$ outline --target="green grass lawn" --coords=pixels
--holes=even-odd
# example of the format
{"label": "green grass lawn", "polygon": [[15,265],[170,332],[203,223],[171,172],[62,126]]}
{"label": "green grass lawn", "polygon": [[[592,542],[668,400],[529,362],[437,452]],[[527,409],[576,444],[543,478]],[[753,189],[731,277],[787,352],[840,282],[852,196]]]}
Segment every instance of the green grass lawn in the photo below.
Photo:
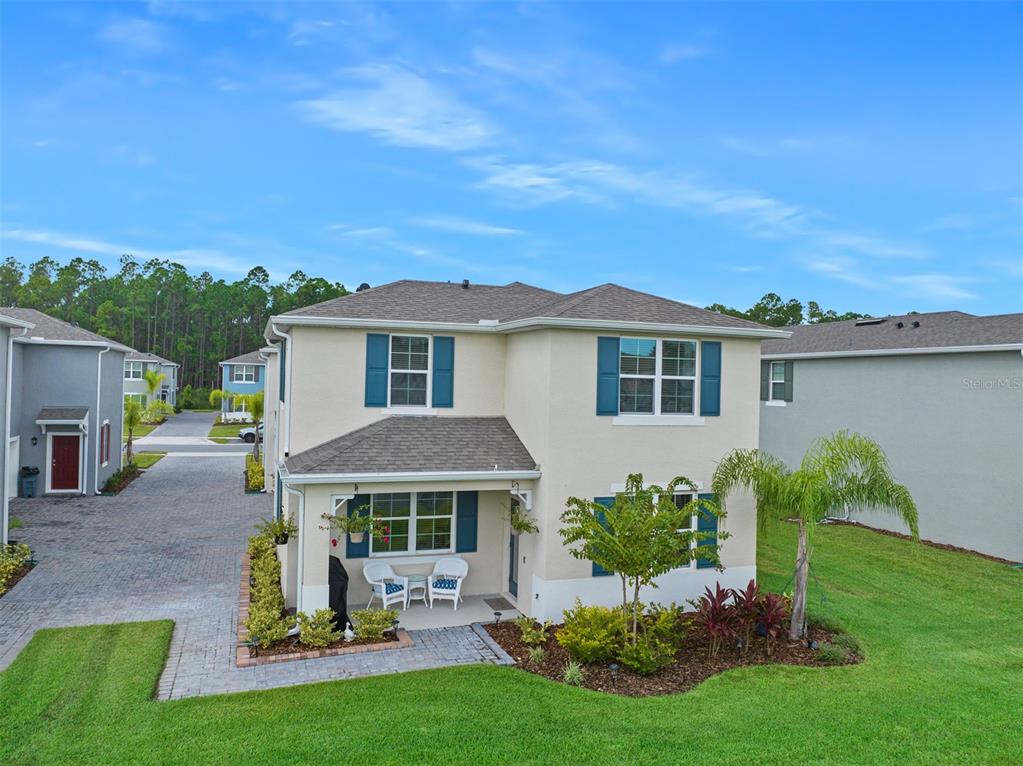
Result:
{"label": "green grass lawn", "polygon": [[140,452],[135,454],[134,459],[137,466],[141,469],[149,468],[163,458],[168,453],[164,452]]}
{"label": "green grass lawn", "polygon": [[[152,432],[158,425],[140,424],[133,429],[133,438],[136,439],[146,436]],[[125,443],[127,440],[127,435],[126,431],[123,435],[122,439]]]}
{"label": "green grass lawn", "polygon": [[[824,527],[818,533],[814,567],[827,595],[827,612],[861,639],[867,658],[861,665],[836,668],[758,667],[727,672],[680,696],[630,700],[555,684],[513,668],[476,666],[170,702],[151,700],[172,631],[169,621],[40,631],[0,679],[0,764],[72,763],[368,763],[411,764],[571,763],[836,764],[1007,764],[1020,762],[1020,714],[1023,709],[1023,572],[976,557],[919,546],[852,527]],[[760,545],[761,578],[767,587],[780,588],[788,578],[794,550],[793,529],[775,529]],[[820,612],[820,588],[812,586],[812,602]]]}

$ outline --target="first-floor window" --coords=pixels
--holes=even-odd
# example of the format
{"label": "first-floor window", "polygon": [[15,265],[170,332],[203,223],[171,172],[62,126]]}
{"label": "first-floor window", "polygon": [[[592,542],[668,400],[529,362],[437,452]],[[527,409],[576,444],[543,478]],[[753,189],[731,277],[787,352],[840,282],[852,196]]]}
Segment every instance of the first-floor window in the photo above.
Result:
{"label": "first-floor window", "polygon": [[454,520],[454,492],[422,492],[418,493],[380,493],[372,495],[370,506],[371,514],[388,530],[383,534],[375,534],[370,537],[371,555],[441,552],[451,551],[453,545],[452,531]]}

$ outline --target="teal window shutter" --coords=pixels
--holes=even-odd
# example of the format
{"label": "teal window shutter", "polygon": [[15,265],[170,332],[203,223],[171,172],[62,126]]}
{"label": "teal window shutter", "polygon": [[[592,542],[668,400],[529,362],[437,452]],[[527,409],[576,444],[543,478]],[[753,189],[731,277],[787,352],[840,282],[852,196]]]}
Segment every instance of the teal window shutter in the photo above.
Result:
{"label": "teal window shutter", "polygon": [[794,363],[791,361],[784,361],[784,394],[783,398],[785,402],[793,402],[793,381]]}
{"label": "teal window shutter", "polygon": [[701,371],[700,394],[700,416],[720,416],[721,380],[721,343],[716,341],[701,341]]}
{"label": "teal window shutter", "polygon": [[367,337],[365,385],[365,407],[387,407],[387,400],[389,357],[389,336],[385,334],[375,334],[369,333]]}
{"label": "teal window shutter", "polygon": [[[592,562],[592,576],[596,577],[613,575],[614,573],[605,569],[596,562]],[[615,501],[615,497],[596,497],[594,502],[607,507],[611,507]],[[606,527],[607,523],[603,512],[598,512],[597,517],[600,524]]]}
{"label": "teal window shutter", "polygon": [[[370,548],[370,534],[366,532],[361,543],[352,543],[350,536],[346,536],[346,558],[364,558],[369,556]],[[357,513],[361,516],[366,516],[370,515],[370,508],[371,496],[367,494],[357,495],[346,503],[347,511],[349,518]]]}
{"label": "teal window shutter", "polygon": [[620,339],[616,337],[597,337],[597,381],[596,414],[600,416],[617,416],[619,412],[619,351]]}
{"label": "teal window shutter", "polygon": [[432,406],[449,408],[453,406],[454,337],[433,337],[433,353]]}
{"label": "teal window shutter", "polygon": [[279,401],[284,403],[285,399],[286,364],[286,345],[282,343],[278,354],[279,362]]}
{"label": "teal window shutter", "polygon": [[[716,534],[718,527],[718,518],[711,514],[700,511],[697,515],[697,531],[702,532],[712,532]],[[713,562],[707,559],[697,558],[697,569],[712,568],[715,566]],[[701,540],[697,546],[712,545],[716,543],[716,537],[713,539]],[[713,499],[714,495],[710,493],[702,493],[698,495],[698,499]]]}
{"label": "teal window shutter", "polygon": [[456,552],[465,553],[477,551],[478,503],[478,491],[458,491],[456,495]]}

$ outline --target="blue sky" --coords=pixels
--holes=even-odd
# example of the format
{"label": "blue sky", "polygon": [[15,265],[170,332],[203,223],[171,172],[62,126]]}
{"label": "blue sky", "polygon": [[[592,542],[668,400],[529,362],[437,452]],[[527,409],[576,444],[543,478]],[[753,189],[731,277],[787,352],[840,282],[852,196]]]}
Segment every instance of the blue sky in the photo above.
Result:
{"label": "blue sky", "polygon": [[956,308],[976,313],[1020,311],[1023,292],[1023,57],[1021,4],[569,4],[157,4],[5,3],[2,7],[2,254],[23,260],[84,255],[114,267],[121,252],[166,257],[232,280],[260,263],[279,279],[298,268],[354,286],[403,278],[525,281],[564,291],[609,281],[703,305],[715,301],[746,308],[768,290],[835,308],[879,313]]}

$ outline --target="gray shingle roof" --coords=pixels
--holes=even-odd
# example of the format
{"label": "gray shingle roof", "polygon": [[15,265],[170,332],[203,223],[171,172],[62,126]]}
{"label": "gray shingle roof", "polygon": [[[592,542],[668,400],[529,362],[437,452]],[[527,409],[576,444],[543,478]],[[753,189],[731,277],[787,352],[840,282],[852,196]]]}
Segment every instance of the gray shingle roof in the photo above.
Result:
{"label": "gray shingle roof", "polygon": [[[1023,313],[988,316],[977,316],[955,311],[885,317],[883,322],[857,325],[855,320],[788,327],[793,334],[790,338],[765,340],[762,344],[762,356],[768,357],[774,354],[857,352],[876,350],[917,349],[1014,344],[1023,344]],[[919,322],[919,327],[913,327],[913,322]]]}
{"label": "gray shingle roof", "polygon": [[265,360],[260,357],[260,350],[255,350],[223,361],[221,364],[250,364],[265,365]]}
{"label": "gray shingle roof", "polygon": [[36,420],[45,421],[55,421],[59,420],[78,421],[83,420],[87,415],[90,409],[86,406],[78,407],[52,406],[41,408]]}
{"label": "gray shingle roof", "polygon": [[176,365],[176,364],[160,356],[150,352],[133,351],[125,355],[126,361],[142,361],[157,362],[164,365]]}
{"label": "gray shingle roof", "polygon": [[527,471],[536,469],[536,463],[504,417],[391,416],[290,457],[286,461],[287,470],[293,474],[323,473],[327,474],[450,471]]}
{"label": "gray shingle roof", "polygon": [[34,309],[11,307],[0,308],[0,313],[14,318],[33,323],[34,327],[28,331],[26,337],[33,338],[42,338],[46,340],[79,341],[108,344],[119,349],[127,349],[123,345],[115,341],[45,314]]}
{"label": "gray shingle roof", "polygon": [[403,280],[289,312],[281,316],[461,323],[477,323],[481,320],[496,320],[502,323],[515,320],[535,318],[584,319],[630,322],[648,322],[742,329],[763,329],[762,325],[612,284],[606,284],[566,295],[518,282],[502,286],[472,284],[465,290],[460,283],[452,283]]}

